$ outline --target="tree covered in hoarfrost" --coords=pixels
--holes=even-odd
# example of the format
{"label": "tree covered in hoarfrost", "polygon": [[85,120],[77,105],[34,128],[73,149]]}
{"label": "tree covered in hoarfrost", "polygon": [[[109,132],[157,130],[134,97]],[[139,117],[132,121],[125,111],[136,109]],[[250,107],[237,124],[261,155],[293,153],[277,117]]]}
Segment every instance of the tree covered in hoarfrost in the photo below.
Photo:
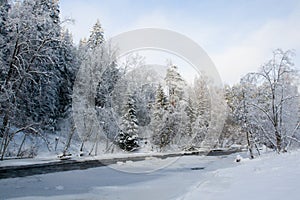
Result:
{"label": "tree covered in hoarfrost", "polygon": [[210,104],[210,96],[208,88],[208,82],[207,78],[203,75],[199,76],[201,77],[196,77],[194,81],[194,83],[190,93],[190,97],[192,101],[190,107],[194,108],[193,109],[192,128],[192,133],[193,137],[192,146],[197,146],[199,147],[201,143],[204,139],[208,132],[208,130],[210,122],[210,109],[211,111]]}
{"label": "tree covered in hoarfrost", "polygon": [[58,100],[59,103],[58,108],[58,117],[63,117],[61,118],[70,117],[73,87],[78,69],[79,65],[79,59],[77,58],[78,54],[76,49],[73,44],[73,41],[71,33],[67,30],[63,30],[61,33],[61,39],[59,51],[60,58],[59,63],[60,64],[58,68],[59,74],[59,82],[57,86]]}
{"label": "tree covered in hoarfrost", "polygon": [[8,0],[2,0],[4,1],[0,1],[0,58],[1,70],[0,74],[1,78],[3,76],[1,75],[3,71],[2,69],[4,64],[5,64],[6,60],[5,58],[7,57],[9,53],[9,49],[7,45],[8,40],[9,42],[8,33],[8,28],[9,18],[8,13],[11,6],[9,5]]}
{"label": "tree covered in hoarfrost", "polygon": [[67,138],[67,141],[61,141],[65,143],[63,152],[63,156],[69,155],[68,151],[71,145],[72,140],[76,130],[74,122],[72,118],[72,100],[73,88],[76,77],[78,71],[79,63],[78,52],[74,45],[73,46],[73,41],[71,33],[67,30],[62,30],[61,35],[61,47],[59,50],[59,54],[62,55],[59,60],[60,66],[58,69],[59,73],[59,81],[57,87],[57,92],[58,104],[57,109],[58,109],[56,130],[63,132],[63,136]]}
{"label": "tree covered in hoarfrost", "polygon": [[242,91],[240,84],[236,84],[238,85],[228,86],[230,85],[225,85],[224,89],[225,93],[225,100],[227,104],[227,108],[226,110],[228,114],[222,132],[219,139],[221,143],[221,147],[229,147],[232,145],[240,145],[242,146],[246,144],[245,134],[242,129],[242,123],[240,123],[242,118],[241,116],[243,113],[242,100],[243,100]]}
{"label": "tree covered in hoarfrost", "polygon": [[107,152],[112,145],[108,145],[114,142],[115,138],[119,132],[118,121],[116,116],[116,112],[113,107],[112,102],[115,87],[121,75],[118,67],[115,61],[112,61],[106,68],[101,76],[101,78],[98,83],[96,90],[95,103],[95,107],[97,111],[97,116],[105,136],[106,144],[106,150]]}
{"label": "tree covered in hoarfrost", "polygon": [[247,77],[245,77],[241,80],[240,84],[232,87],[230,93],[227,93],[227,104],[230,110],[229,116],[233,117],[235,124],[239,124],[239,128],[236,129],[238,135],[243,134],[245,135],[242,138],[246,139],[248,149],[250,154],[250,158],[254,158],[254,146],[259,154],[258,146],[258,129],[259,125],[257,116],[260,116],[253,107],[249,107],[250,102],[254,103],[252,100],[257,94],[256,86],[248,81]]}
{"label": "tree covered in hoarfrost", "polygon": [[[81,67],[78,75],[76,87],[78,90],[74,97],[78,103],[83,104],[78,107],[80,108],[75,108],[75,114],[80,113],[80,115],[85,120],[79,121],[79,126],[77,126],[77,130],[81,134],[82,144],[79,150],[83,151],[85,145],[85,150],[88,150],[90,155],[94,151],[96,155],[98,143],[104,145],[103,141],[105,141],[105,151],[108,151],[111,147],[117,136],[119,131],[117,114],[112,105],[113,93],[116,85],[121,75],[115,56],[115,51],[108,42],[104,41],[104,33],[99,21],[98,19],[96,23],[93,27],[88,40],[82,39],[79,45],[78,52]],[[90,149],[89,146],[86,142],[93,145]]]}
{"label": "tree covered in hoarfrost", "polygon": [[159,147],[160,150],[175,149],[181,149],[185,147],[186,143],[189,133],[187,133],[188,123],[188,118],[186,110],[187,104],[186,94],[184,92],[186,85],[185,81],[181,76],[176,66],[172,65],[167,69],[166,77],[164,78],[166,87],[167,94],[165,94],[164,89],[160,84],[156,91],[155,102],[152,113],[151,125],[153,132],[153,144]]}
{"label": "tree covered in hoarfrost", "polygon": [[[249,97],[246,106],[247,110],[254,118],[247,123],[247,125],[255,124],[255,130],[259,136],[260,141],[279,152],[286,151],[291,141],[295,142],[299,142],[299,131],[297,131],[299,124],[299,116],[297,112],[295,112],[299,106],[299,90],[297,84],[299,80],[299,74],[296,70],[292,61],[293,51],[285,51],[278,49],[273,52],[273,56],[271,60],[262,66],[261,70],[256,73],[249,73],[243,80],[243,84],[254,85],[250,92],[248,88],[245,92]],[[253,95],[248,94],[253,90]],[[252,131],[254,131],[253,127],[250,127]]]}
{"label": "tree covered in hoarfrost", "polygon": [[73,112],[76,117],[77,131],[80,133],[82,141],[81,150],[83,150],[84,144],[88,141],[97,144],[101,138],[102,131],[103,127],[100,127],[105,124],[99,124],[100,121],[106,122],[97,116],[98,108],[98,104],[95,103],[97,99],[97,94],[99,86],[99,82],[103,81],[102,77],[106,70],[108,70],[113,64],[115,60],[115,54],[110,45],[105,42],[94,49],[87,49],[86,53],[83,55],[83,59],[78,73],[75,85],[76,90],[74,91],[73,98]]}
{"label": "tree covered in hoarfrost", "polygon": [[147,69],[143,70],[139,70],[143,67],[144,64],[143,57],[138,54],[131,54],[127,56],[126,55],[124,63],[120,61],[118,62],[119,68],[119,77],[115,84],[113,93],[112,94],[112,98],[113,104],[112,106],[117,113],[118,115],[122,115],[123,108],[124,106],[127,102],[127,95],[129,94],[134,95],[140,90],[143,85],[147,85],[148,81],[146,80],[144,76],[147,72]]}
{"label": "tree covered in hoarfrost", "polygon": [[[50,129],[54,129],[59,108],[58,87],[60,74],[58,68],[61,67],[60,61],[62,56],[58,50],[62,48],[61,44],[59,14],[58,4],[57,1],[38,1],[27,0],[14,3],[8,12],[8,16],[6,22],[6,38],[7,40],[5,53],[2,58],[1,87],[1,113],[2,117],[1,124],[1,136],[3,137],[1,149],[1,157],[5,155],[6,149],[9,143],[17,132],[24,129],[35,134],[41,133],[37,128]],[[21,128],[16,131],[12,131],[12,127]]]}

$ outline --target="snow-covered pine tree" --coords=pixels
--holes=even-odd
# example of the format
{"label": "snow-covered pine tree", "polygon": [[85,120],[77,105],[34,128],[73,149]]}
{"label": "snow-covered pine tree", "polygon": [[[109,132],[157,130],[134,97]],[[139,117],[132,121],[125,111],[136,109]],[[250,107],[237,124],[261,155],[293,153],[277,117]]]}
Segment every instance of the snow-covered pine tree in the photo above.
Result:
{"label": "snow-covered pine tree", "polygon": [[124,109],[124,114],[122,118],[121,129],[117,139],[117,142],[120,148],[127,151],[132,151],[136,150],[139,146],[138,141],[138,122],[136,116],[136,109],[135,102],[134,98],[130,95],[129,95],[126,103]]}
{"label": "snow-covered pine tree", "polygon": [[165,79],[166,85],[168,88],[168,94],[170,105],[172,105],[174,108],[179,102],[179,101],[183,99],[184,93],[184,87],[186,83],[178,71],[178,67],[172,64],[171,63],[167,71]]}
{"label": "snow-covered pine tree", "polygon": [[188,118],[186,130],[186,134],[189,136],[192,136],[193,134],[193,126],[195,122],[196,118],[196,116],[193,103],[191,98],[188,98],[187,105],[185,109],[186,114]]}
{"label": "snow-covered pine tree", "polygon": [[165,116],[165,129],[164,133],[167,137],[166,143],[170,143],[172,148],[177,146],[177,147],[181,146],[181,139],[186,136],[185,125],[186,127],[186,120],[187,118],[184,111],[185,106],[186,102],[185,93],[186,83],[181,75],[178,71],[178,67],[170,63],[165,77],[165,81],[169,103],[168,108],[168,112]]}
{"label": "snow-covered pine tree", "polygon": [[[111,116],[114,115],[113,110],[100,110],[103,109],[95,104],[97,94],[97,90],[99,83],[102,79],[103,74],[112,64],[115,60],[115,56],[114,52],[109,45],[103,44],[94,49],[87,49],[85,53],[81,51],[86,48],[84,44],[82,47],[83,49],[80,50],[80,57],[84,59],[80,61],[80,66],[75,84],[76,90],[73,91],[73,103],[76,103],[78,106],[72,110],[83,120],[77,121],[77,131],[81,133],[82,145],[83,147],[86,141],[94,142],[98,142],[100,139],[100,134],[103,134],[102,130],[107,130],[106,135],[113,135],[113,139],[118,133],[110,133],[111,129],[107,129],[104,127],[115,127],[115,122],[104,124],[111,121]],[[103,126],[96,121],[97,116],[97,120],[103,122]],[[101,115],[96,116],[97,113],[101,112]],[[105,82],[104,85],[110,82]]]}
{"label": "snow-covered pine tree", "polygon": [[107,107],[111,107],[111,99],[112,93],[116,84],[119,79],[121,75],[116,63],[117,62],[112,62],[106,69],[103,74],[102,73],[101,79],[98,84],[96,94],[95,105],[102,108]]}
{"label": "snow-covered pine tree", "polygon": [[153,133],[152,138],[153,144],[157,145],[161,151],[162,149],[168,145],[171,141],[170,142],[170,137],[168,123],[169,120],[168,115],[170,114],[168,110],[169,106],[169,102],[166,95],[165,94],[161,85],[159,84],[157,89],[156,91],[154,108],[153,109],[153,114],[151,122],[151,126]]}
{"label": "snow-covered pine tree", "polygon": [[99,20],[98,19],[92,29],[91,34],[87,42],[88,47],[92,49],[93,49],[100,45],[104,42],[104,32]]}
{"label": "snow-covered pine tree", "polygon": [[208,89],[208,80],[203,75],[199,77],[195,77],[193,91],[194,95],[194,99],[193,99],[195,111],[195,117],[196,115],[195,121],[193,125],[193,133],[194,137],[193,141],[193,145],[198,146],[200,146],[200,144],[204,139],[205,135],[208,133],[208,129],[210,121],[211,114],[210,101],[210,97]]}
{"label": "snow-covered pine tree", "polygon": [[168,100],[165,94],[161,85],[162,84],[159,84],[157,90],[155,98],[156,98],[155,105],[155,109],[158,110],[167,110],[168,108],[168,104],[169,106]]}
{"label": "snow-covered pine tree", "polygon": [[77,53],[76,49],[73,44],[73,41],[71,33],[67,30],[63,30],[61,35],[61,39],[60,58],[60,63],[59,61],[60,66],[58,68],[60,77],[59,81],[58,90],[58,113],[57,117],[61,117],[65,118],[66,117],[70,114],[70,110],[72,98],[72,91],[79,65],[79,61],[77,57]]}

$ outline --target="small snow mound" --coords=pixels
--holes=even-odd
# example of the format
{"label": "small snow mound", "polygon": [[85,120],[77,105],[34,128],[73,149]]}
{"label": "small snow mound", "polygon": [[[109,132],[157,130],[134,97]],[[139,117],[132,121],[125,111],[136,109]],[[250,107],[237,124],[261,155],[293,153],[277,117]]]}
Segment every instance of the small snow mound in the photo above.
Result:
{"label": "small snow mound", "polygon": [[116,164],[120,166],[120,165],[124,165],[124,162],[120,161],[119,160]]}
{"label": "small snow mound", "polygon": [[145,160],[157,160],[158,158],[151,156],[147,157],[146,156]]}
{"label": "small snow mound", "polygon": [[128,160],[127,162],[126,160],[126,164],[132,164],[134,162],[132,160]]}
{"label": "small snow mound", "polygon": [[81,150],[78,154],[79,157],[85,156],[85,153],[82,151]]}
{"label": "small snow mound", "polygon": [[235,159],[235,162],[241,162],[243,158],[241,157],[243,156],[237,155]]}
{"label": "small snow mound", "polygon": [[64,186],[60,185],[59,185],[54,188],[57,190],[64,190]]}

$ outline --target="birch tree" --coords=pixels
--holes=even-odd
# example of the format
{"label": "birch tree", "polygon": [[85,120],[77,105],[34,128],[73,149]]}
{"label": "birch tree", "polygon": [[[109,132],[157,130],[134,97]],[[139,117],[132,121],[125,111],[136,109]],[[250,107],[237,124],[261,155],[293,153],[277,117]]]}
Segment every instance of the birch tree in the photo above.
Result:
{"label": "birch tree", "polygon": [[299,103],[299,90],[297,86],[299,75],[292,61],[293,53],[291,50],[285,51],[278,49],[273,52],[273,56],[271,60],[262,66],[259,72],[246,75],[249,82],[256,85],[257,93],[248,104],[247,106],[253,108],[261,116],[258,121],[260,131],[265,138],[272,144],[278,153],[287,150],[288,141],[293,140],[297,140],[293,131],[298,125],[297,122],[298,119],[297,112],[293,111],[298,107]]}

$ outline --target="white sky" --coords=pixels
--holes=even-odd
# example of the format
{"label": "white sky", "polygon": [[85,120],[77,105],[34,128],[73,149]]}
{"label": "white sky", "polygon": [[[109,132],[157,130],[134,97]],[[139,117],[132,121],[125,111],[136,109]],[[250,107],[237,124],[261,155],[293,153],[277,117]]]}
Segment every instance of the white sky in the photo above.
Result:
{"label": "white sky", "polygon": [[60,6],[62,18],[70,17],[75,20],[75,24],[66,26],[73,34],[74,42],[78,44],[79,38],[88,37],[92,26],[99,19],[105,31],[106,39],[123,32],[144,27],[163,28],[173,30],[186,36],[198,43],[207,53],[211,58],[215,64],[224,83],[232,84],[238,82],[240,77],[251,71],[255,71],[271,57],[272,51],[277,48],[282,48],[283,50],[292,49],[296,50],[295,64],[299,69],[300,61],[300,1],[294,0],[253,0],[249,1],[245,0],[217,0],[213,1],[205,0],[162,0],[61,0]]}

